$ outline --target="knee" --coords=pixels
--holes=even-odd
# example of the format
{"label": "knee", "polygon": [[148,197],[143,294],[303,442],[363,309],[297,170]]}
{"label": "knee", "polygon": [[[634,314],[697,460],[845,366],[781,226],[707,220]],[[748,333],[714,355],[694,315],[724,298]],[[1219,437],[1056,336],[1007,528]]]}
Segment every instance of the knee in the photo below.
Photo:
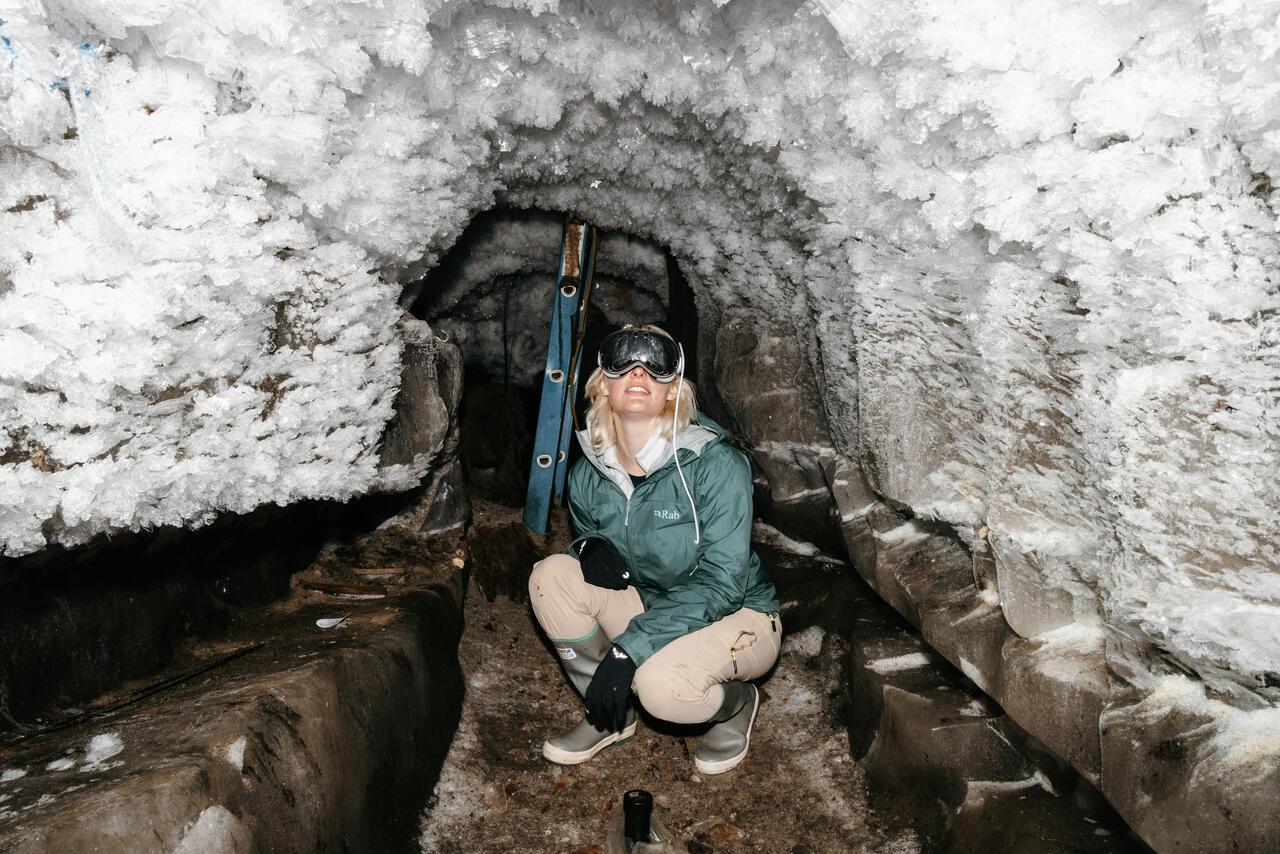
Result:
{"label": "knee", "polygon": [[666,678],[659,667],[654,666],[654,660],[650,659],[638,668],[633,678],[632,688],[641,704],[652,714],[658,717],[656,709],[663,704],[664,697],[667,692]]}
{"label": "knee", "polygon": [[707,691],[710,686],[695,678],[678,663],[672,664],[651,658],[638,668],[633,681],[633,689],[642,706],[655,717],[675,724],[694,724],[703,722],[709,718],[705,708]]}
{"label": "knee", "polygon": [[581,580],[580,563],[573,556],[566,554],[553,554],[535,564],[529,578],[528,587],[531,602],[535,603],[549,592],[563,591],[570,583]]}

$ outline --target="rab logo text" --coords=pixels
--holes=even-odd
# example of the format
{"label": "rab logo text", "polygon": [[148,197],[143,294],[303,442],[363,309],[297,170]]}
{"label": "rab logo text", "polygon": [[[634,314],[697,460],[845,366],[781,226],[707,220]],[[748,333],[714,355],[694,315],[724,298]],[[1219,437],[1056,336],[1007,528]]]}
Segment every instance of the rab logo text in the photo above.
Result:
{"label": "rab logo text", "polygon": [[680,519],[681,515],[677,510],[657,509],[653,511],[655,516],[662,519],[672,521]]}

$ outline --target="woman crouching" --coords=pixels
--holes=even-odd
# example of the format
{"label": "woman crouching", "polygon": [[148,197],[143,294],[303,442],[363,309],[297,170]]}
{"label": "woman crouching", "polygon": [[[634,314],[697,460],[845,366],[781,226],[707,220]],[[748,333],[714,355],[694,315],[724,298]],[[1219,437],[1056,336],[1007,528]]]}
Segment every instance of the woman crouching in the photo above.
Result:
{"label": "woman crouching", "polygon": [[637,728],[632,691],[651,716],[678,724],[714,723],[699,743],[694,766],[706,775],[727,772],[744,761],[760,699],[752,681],[766,673],[778,658],[781,636],[776,592],[751,547],[752,487],[749,463],[717,424],[696,412],[693,386],[683,380],[683,353],[663,330],[649,325],[614,331],[601,344],[600,363],[585,385],[590,404],[586,429],[576,434],[585,454],[569,473],[569,507],[575,538],[568,554],[553,555],[535,565],[529,584],[534,614],[555,647],[573,686],[586,700],[586,718],[547,740],[542,750],[549,761],[567,765],[584,763],[606,746],[631,738]]}

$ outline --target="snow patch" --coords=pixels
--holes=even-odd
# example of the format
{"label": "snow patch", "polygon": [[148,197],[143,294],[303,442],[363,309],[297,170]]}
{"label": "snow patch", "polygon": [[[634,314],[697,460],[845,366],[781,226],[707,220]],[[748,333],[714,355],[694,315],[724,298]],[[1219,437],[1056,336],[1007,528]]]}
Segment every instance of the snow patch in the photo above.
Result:
{"label": "snow patch", "polygon": [[840,518],[841,523],[848,523],[865,516],[880,504],[873,501],[854,510],[843,513]]}
{"label": "snow patch", "polygon": [[237,854],[248,849],[249,835],[238,818],[226,808],[220,805],[214,805],[203,810],[192,825],[186,829],[174,850],[173,854]]}
{"label": "snow patch", "polygon": [[1039,787],[1051,795],[1056,794],[1049,779],[1041,772],[1037,771],[1030,777],[1021,780],[1007,781],[967,781],[966,797],[974,796],[983,797],[990,794],[1010,792]]}
{"label": "snow patch", "polygon": [[820,554],[819,549],[812,543],[794,540],[769,524],[759,521],[754,521],[752,528],[752,536],[753,540],[764,543],[787,553],[801,556],[812,557]]}
{"label": "snow patch", "polygon": [[826,633],[820,626],[812,626],[800,632],[791,634],[782,643],[782,654],[801,655],[811,657],[819,654]]}
{"label": "snow patch", "polygon": [[246,737],[242,736],[234,740],[225,750],[224,757],[228,763],[232,765],[237,771],[243,771],[244,765],[244,759],[247,742]]}
{"label": "snow patch", "polygon": [[1280,762],[1280,708],[1268,707],[1250,710],[1242,710],[1206,696],[1204,683],[1181,675],[1170,675],[1154,680],[1146,697],[1127,712],[1140,721],[1159,721],[1174,712],[1205,719],[1192,733],[1205,739],[1195,747],[1192,783],[1202,783],[1218,780],[1225,769],[1236,783],[1248,783],[1275,773]]}
{"label": "snow patch", "polygon": [[26,776],[28,772],[25,768],[11,768],[0,772],[0,783],[9,783],[20,779]]}
{"label": "snow patch", "polygon": [[108,760],[120,754],[124,748],[124,744],[118,733],[94,735],[87,746],[83,764],[80,770],[84,771],[97,770]]}
{"label": "snow patch", "polygon": [[985,678],[975,665],[970,661],[962,656],[959,663],[961,672],[986,693]]}
{"label": "snow patch", "polygon": [[916,652],[869,662],[867,666],[875,672],[882,675],[925,667],[935,663],[935,659],[926,653],[922,652]]}
{"label": "snow patch", "polygon": [[1031,640],[1041,645],[1032,653],[1037,671],[1059,682],[1074,684],[1090,684],[1100,689],[1105,688],[1104,661],[1105,631],[1098,624],[1073,623],[1034,636]]}
{"label": "snow patch", "polygon": [[1213,726],[1213,735],[1204,746],[1200,759],[1208,766],[1226,766],[1237,778],[1237,782],[1250,782],[1274,773],[1280,761],[1280,707],[1246,711],[1232,710]]}
{"label": "snow patch", "polygon": [[874,533],[875,538],[880,542],[889,545],[901,545],[918,542],[929,538],[931,534],[925,530],[914,520],[910,520],[887,531]]}

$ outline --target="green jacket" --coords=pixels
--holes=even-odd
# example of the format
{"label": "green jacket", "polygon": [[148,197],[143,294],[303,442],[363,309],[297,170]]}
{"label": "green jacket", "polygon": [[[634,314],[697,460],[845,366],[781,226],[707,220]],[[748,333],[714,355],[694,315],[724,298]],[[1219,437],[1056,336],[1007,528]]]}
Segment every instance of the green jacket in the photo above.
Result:
{"label": "green jacket", "polygon": [[694,515],[679,476],[670,442],[656,436],[637,457],[649,472],[648,478],[634,489],[612,446],[599,454],[592,450],[585,430],[577,435],[586,456],[575,464],[569,475],[569,508],[576,539],[571,549],[588,536],[608,539],[625,558],[645,608],[615,641],[639,666],[669,642],[697,630],[745,607],[768,614],[779,609],[776,593],[750,543],[752,524],[752,485],[750,465],[745,455],[726,440],[724,430],[701,414],[678,437],[680,465],[696,506],[701,543],[695,546]]}

